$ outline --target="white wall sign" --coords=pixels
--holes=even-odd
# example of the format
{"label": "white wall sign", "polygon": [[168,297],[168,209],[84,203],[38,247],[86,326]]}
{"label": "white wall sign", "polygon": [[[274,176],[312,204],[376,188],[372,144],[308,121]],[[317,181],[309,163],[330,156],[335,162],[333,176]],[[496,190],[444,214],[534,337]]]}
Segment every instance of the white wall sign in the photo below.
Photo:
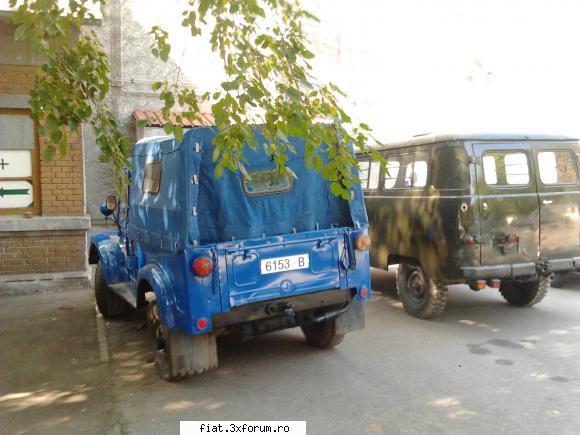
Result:
{"label": "white wall sign", "polygon": [[0,150],[0,179],[5,178],[24,178],[32,176],[31,152],[26,150]]}
{"label": "white wall sign", "polygon": [[33,187],[31,183],[25,180],[17,181],[4,181],[0,180],[0,208],[6,209],[11,208],[23,208],[30,207],[33,201]]}

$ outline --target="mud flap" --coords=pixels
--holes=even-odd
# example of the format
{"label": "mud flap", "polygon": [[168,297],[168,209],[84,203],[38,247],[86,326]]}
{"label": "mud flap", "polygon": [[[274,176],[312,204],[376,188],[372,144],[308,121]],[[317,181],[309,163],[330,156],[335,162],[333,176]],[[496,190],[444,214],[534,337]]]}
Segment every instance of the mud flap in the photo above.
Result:
{"label": "mud flap", "polygon": [[348,310],[343,313],[336,318],[336,334],[344,334],[348,332],[359,330],[365,328],[365,317],[363,303],[364,302],[353,299]]}
{"label": "mud flap", "polygon": [[169,338],[170,342],[169,347],[171,351],[169,352],[170,362],[170,366],[174,375],[183,376],[189,376],[202,373],[209,370],[217,368],[218,362],[216,338],[215,334],[190,335],[182,333],[181,331],[172,331]]}

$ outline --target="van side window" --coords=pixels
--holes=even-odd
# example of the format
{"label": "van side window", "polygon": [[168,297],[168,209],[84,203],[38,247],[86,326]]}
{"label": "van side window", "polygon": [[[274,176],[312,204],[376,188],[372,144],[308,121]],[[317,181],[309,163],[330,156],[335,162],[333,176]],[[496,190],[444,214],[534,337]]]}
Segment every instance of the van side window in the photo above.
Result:
{"label": "van side window", "polygon": [[412,188],[425,187],[427,180],[427,172],[428,168],[426,160],[417,160],[415,161],[411,161],[406,164],[404,180],[404,188]]}
{"label": "van side window", "polygon": [[413,187],[425,187],[427,182],[427,171],[428,169],[427,162],[423,160],[419,160],[414,162],[413,173]]}
{"label": "van side window", "polygon": [[528,159],[525,153],[516,151],[493,151],[484,153],[482,160],[483,164],[484,179],[487,185],[494,186],[528,185],[530,180]]}
{"label": "van side window", "polygon": [[374,189],[378,188],[379,182],[380,166],[380,162],[363,161],[359,161],[359,169],[360,167],[359,177],[361,181],[361,185],[362,189],[367,190]]}
{"label": "van side window", "polygon": [[540,151],[537,156],[540,179],[542,183],[546,185],[563,184],[575,184],[577,181],[577,173],[571,151]]}
{"label": "van side window", "polygon": [[428,173],[428,164],[426,160],[416,159],[418,156],[415,154],[403,154],[405,155],[385,156],[387,163],[386,167],[387,171],[384,176],[384,189],[390,189],[421,188],[426,186]]}
{"label": "van side window", "polygon": [[399,161],[392,158],[388,158],[386,166],[387,171],[384,176],[384,189],[392,189],[395,185],[398,177],[400,165]]}
{"label": "van side window", "polygon": [[157,161],[146,162],[144,168],[144,175],[142,189],[143,193],[148,193],[155,194],[159,193],[161,173],[162,171],[162,161],[157,160]]}

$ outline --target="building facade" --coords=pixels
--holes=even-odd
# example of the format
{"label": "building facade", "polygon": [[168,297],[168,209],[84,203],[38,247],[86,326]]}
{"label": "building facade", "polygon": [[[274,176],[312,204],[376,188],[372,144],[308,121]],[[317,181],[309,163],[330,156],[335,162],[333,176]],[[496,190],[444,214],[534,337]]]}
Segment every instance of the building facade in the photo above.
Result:
{"label": "building facade", "polygon": [[34,54],[27,43],[14,41],[14,27],[11,22],[9,12],[0,13],[0,118],[0,284],[12,281],[38,279],[50,279],[56,276],[67,278],[82,278],[88,276],[87,257],[87,235],[91,219],[86,215],[83,135],[69,135],[69,151],[66,156],[57,156],[49,161],[43,159],[44,144],[30,115],[28,104],[29,94],[36,70],[41,61]]}

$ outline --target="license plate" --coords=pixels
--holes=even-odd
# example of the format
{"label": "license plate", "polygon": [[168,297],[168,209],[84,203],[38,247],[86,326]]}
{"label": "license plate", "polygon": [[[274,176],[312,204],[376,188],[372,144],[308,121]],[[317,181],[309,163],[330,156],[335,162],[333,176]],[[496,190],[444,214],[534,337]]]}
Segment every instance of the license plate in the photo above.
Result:
{"label": "license plate", "polygon": [[268,274],[292,270],[304,269],[309,267],[309,258],[308,254],[301,254],[299,255],[287,256],[267,259],[261,260],[261,274]]}

